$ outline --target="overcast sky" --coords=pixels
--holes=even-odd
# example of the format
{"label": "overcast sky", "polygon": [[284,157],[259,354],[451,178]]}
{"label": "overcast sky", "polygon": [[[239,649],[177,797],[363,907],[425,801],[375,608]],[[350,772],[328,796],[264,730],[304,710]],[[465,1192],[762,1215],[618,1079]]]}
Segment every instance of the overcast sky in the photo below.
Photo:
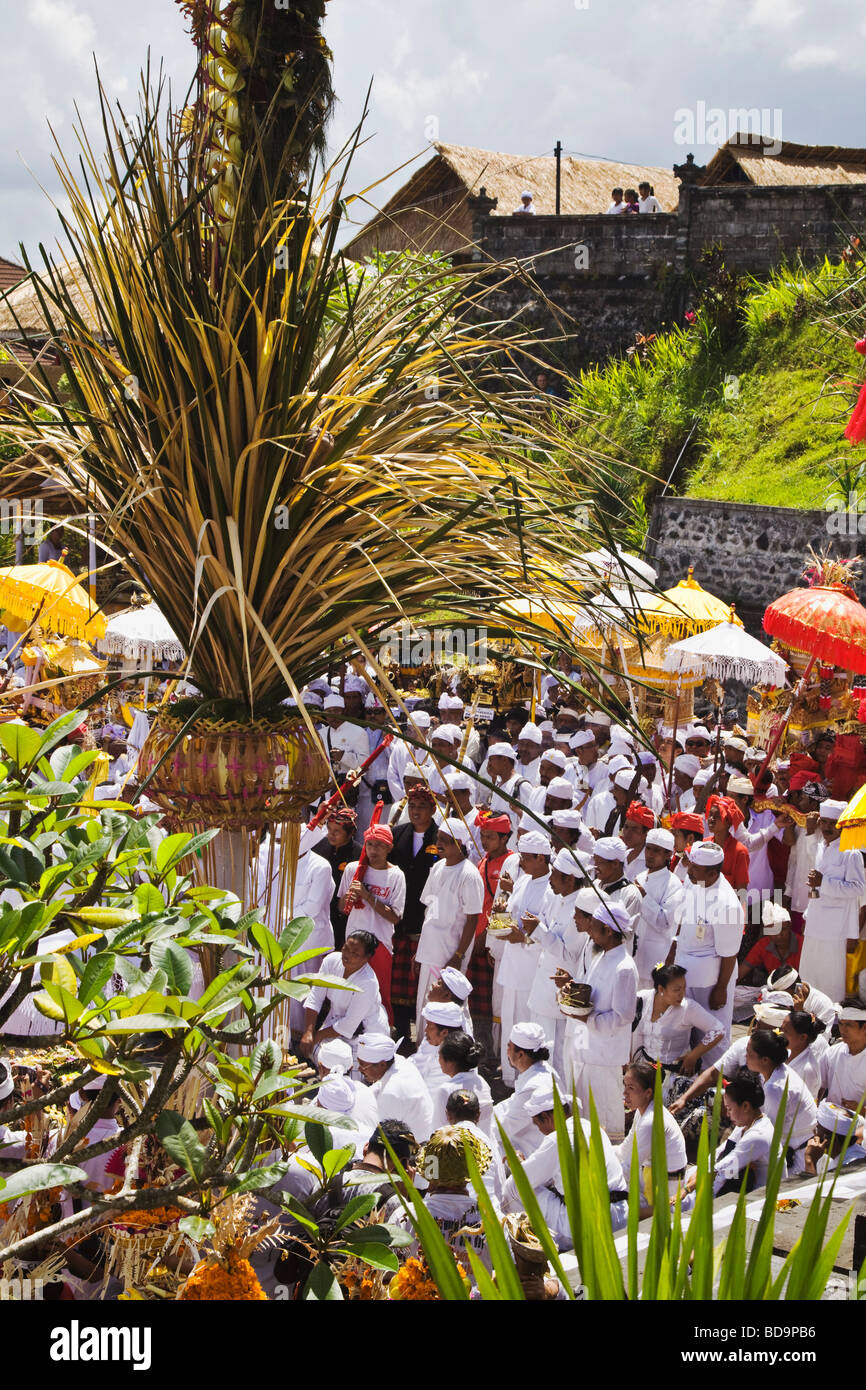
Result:
{"label": "overcast sky", "polygon": [[[702,161],[712,150],[698,142],[715,109],[763,108],[765,133],[801,142],[865,146],[863,86],[866,16],[862,0],[722,0],[330,0],[326,33],[334,52],[338,106],[331,135],[336,144],[353,130],[372,80],[368,142],[357,157],[353,185],[358,190],[423,152],[431,138],[524,155],[548,154],[559,137],[568,152],[665,167],[683,158],[684,110],[693,113],[696,156]],[[37,242],[53,240],[57,220],[44,191],[57,194],[49,121],[66,150],[73,150],[72,125],[76,103],[89,129],[96,131],[93,54],[98,60],[106,88],[123,103],[134,106],[138,72],[150,47],[180,91],[186,89],[194,56],[175,0],[1,0],[0,84],[3,95],[3,138],[0,147],[0,254],[17,260],[20,240],[35,254]]]}

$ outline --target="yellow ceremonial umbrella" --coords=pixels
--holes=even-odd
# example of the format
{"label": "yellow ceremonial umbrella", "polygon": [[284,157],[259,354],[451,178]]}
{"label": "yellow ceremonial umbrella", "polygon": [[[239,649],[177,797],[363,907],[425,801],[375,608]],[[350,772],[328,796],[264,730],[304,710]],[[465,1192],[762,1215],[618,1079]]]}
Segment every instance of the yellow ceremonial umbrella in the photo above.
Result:
{"label": "yellow ceremonial umbrella", "polygon": [[549,598],[541,594],[511,599],[502,604],[502,610],[520,622],[524,622],[558,636],[571,636],[579,611],[576,606]]}
{"label": "yellow ceremonial umbrella", "polygon": [[641,627],[679,638],[695,635],[724,622],[730,622],[742,628],[742,622],[731,606],[702,587],[693,577],[694,569],[690,565],[686,579],[656,597],[648,596],[637,616]]}
{"label": "yellow ceremonial umbrella", "polygon": [[838,823],[841,828],[840,846],[841,850],[854,849],[866,849],[866,784],[856,791],[846,807]]}
{"label": "yellow ceremonial umbrella", "polygon": [[40,564],[16,566],[0,569],[0,605],[14,628],[25,630],[38,614],[40,625],[47,631],[55,631],[65,636],[95,640],[105,635],[106,620],[102,612],[95,612],[91,598],[72,572],[62,561],[48,561]]}

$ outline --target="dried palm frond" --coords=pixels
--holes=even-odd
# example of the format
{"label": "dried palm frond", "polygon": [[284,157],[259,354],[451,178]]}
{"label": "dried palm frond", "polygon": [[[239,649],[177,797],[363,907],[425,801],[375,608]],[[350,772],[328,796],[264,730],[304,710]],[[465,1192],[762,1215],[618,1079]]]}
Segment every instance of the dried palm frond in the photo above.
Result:
{"label": "dried palm frond", "polygon": [[[11,391],[0,418],[5,434],[51,459],[83,510],[98,513],[110,546],[146,586],[190,654],[189,676],[202,691],[261,711],[327,668],[329,649],[349,638],[347,656],[378,631],[439,606],[483,622],[527,590],[572,603],[581,590],[562,573],[577,551],[611,541],[611,528],[596,509],[589,530],[576,531],[575,511],[606,490],[605,471],[588,457],[581,468],[555,416],[531,395],[516,362],[529,345],[500,324],[484,321],[483,287],[420,255],[351,277],[337,246],[346,194],[344,161],[284,197],[271,184],[260,141],[244,158],[229,245],[215,250],[208,188],[196,182],[201,150],[146,81],[136,124],[102,106],[106,155],[99,156],[81,131],[81,173],[60,157],[58,167],[69,209],[63,264],[49,261],[31,282],[71,383],[72,403],[34,372],[29,391]],[[505,612],[505,626],[542,640],[545,628]]]}
{"label": "dried palm frond", "polygon": [[818,552],[812,547],[808,548],[808,558],[810,563],[803,576],[811,587],[842,587],[852,591],[852,596],[856,598],[854,588],[858,581],[863,562],[861,557],[841,558],[829,552]]}

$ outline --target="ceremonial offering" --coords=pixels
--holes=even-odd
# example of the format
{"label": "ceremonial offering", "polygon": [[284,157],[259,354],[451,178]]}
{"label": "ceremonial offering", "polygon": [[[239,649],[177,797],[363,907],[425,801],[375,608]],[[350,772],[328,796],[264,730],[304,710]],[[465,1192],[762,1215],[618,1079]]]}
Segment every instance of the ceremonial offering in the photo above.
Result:
{"label": "ceremonial offering", "polygon": [[506,935],[513,931],[517,925],[515,921],[505,913],[495,913],[489,918],[487,928],[488,933],[494,936]]}
{"label": "ceremonial offering", "polygon": [[558,992],[559,1011],[569,1017],[584,1018],[592,1012],[591,991],[590,985],[584,982],[572,982]]}

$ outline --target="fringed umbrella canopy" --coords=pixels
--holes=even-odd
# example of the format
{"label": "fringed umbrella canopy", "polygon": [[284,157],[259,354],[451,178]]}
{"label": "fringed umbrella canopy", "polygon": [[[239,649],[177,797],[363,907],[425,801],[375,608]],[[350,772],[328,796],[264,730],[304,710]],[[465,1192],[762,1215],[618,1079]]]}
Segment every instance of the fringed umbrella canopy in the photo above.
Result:
{"label": "fringed umbrella canopy", "polygon": [[785,594],[767,607],[762,624],[768,634],[793,649],[804,652],[824,663],[857,673],[866,674],[866,609],[858,600],[853,590],[843,585],[816,585],[810,588],[798,589]]}
{"label": "fringed umbrella canopy", "polygon": [[687,637],[714,627],[722,623],[732,623],[742,628],[742,623],[730,605],[703,588],[693,577],[693,567],[690,567],[686,578],[670,589],[648,600],[643,609],[642,623],[648,630],[662,632],[674,637]]}
{"label": "fringed umbrella canopy", "polygon": [[664,656],[664,668],[671,673],[701,670],[704,676],[711,676],[722,682],[733,680],[759,685],[784,686],[787,666],[784,660],[746,632],[742,627],[729,622],[723,622],[716,626],[670,646]]}
{"label": "fringed umbrella canopy", "polygon": [[152,603],[142,608],[129,610],[112,616],[108,622],[104,638],[98,643],[101,653],[121,656],[129,660],[150,662],[156,660],[181,661],[185,656],[184,650],[167,620],[156,604]]}
{"label": "fringed umbrella canopy", "polygon": [[70,569],[63,562],[54,560],[39,564],[16,566],[0,569],[0,606],[12,622],[21,625],[14,630],[24,630],[39,613],[38,622],[45,630],[76,638],[94,640],[104,635],[106,624],[103,614],[95,611],[95,605]]}

